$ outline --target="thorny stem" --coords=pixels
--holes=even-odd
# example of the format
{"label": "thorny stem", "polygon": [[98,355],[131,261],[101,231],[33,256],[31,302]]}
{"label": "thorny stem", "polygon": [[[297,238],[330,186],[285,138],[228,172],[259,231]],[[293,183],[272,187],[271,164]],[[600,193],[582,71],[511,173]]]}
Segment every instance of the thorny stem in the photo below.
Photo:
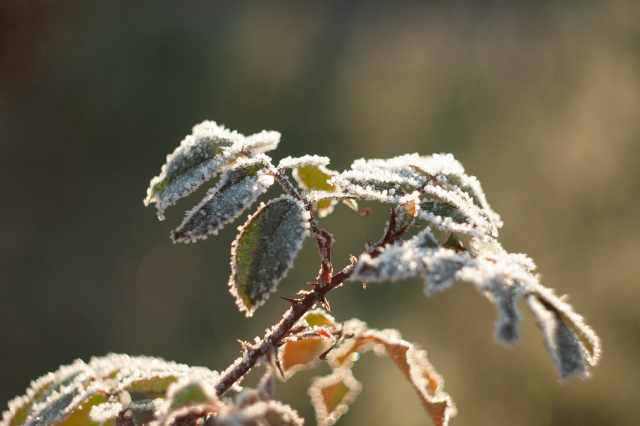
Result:
{"label": "thorny stem", "polygon": [[[304,314],[311,309],[318,303],[326,301],[325,297],[328,292],[338,287],[350,278],[356,266],[353,262],[335,275],[332,274],[330,250],[333,239],[329,232],[319,227],[311,211],[311,205],[305,202],[286,176],[283,170],[274,169],[274,176],[289,195],[304,203],[311,216],[309,221],[312,234],[316,240],[321,258],[321,266],[318,280],[312,291],[307,292],[302,299],[295,301],[279,323],[267,331],[263,339],[254,346],[250,347],[245,346],[243,356],[239,358],[221,374],[220,382],[216,385],[216,394],[221,397],[231,386],[248,372],[262,357],[267,356],[277,350],[281,341]],[[370,255],[377,255],[381,247],[398,239],[405,230],[399,234],[392,231],[395,214],[393,208],[389,229],[378,243],[373,246],[368,251]]]}

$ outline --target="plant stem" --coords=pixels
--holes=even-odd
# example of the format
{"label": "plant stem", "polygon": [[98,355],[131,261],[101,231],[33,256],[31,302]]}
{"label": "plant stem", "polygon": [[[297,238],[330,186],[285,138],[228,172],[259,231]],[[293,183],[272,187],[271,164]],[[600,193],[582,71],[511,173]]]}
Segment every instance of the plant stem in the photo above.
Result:
{"label": "plant stem", "polygon": [[277,349],[281,340],[305,313],[312,308],[325,297],[328,292],[340,285],[350,277],[354,269],[354,265],[349,265],[340,272],[332,277],[329,283],[325,286],[315,285],[313,291],[311,291],[289,309],[279,323],[267,332],[264,338],[256,348],[246,348],[243,356],[238,358],[229,368],[222,373],[220,381],[216,387],[216,392],[218,396],[222,396],[230,387],[253,367],[258,361],[262,357]]}

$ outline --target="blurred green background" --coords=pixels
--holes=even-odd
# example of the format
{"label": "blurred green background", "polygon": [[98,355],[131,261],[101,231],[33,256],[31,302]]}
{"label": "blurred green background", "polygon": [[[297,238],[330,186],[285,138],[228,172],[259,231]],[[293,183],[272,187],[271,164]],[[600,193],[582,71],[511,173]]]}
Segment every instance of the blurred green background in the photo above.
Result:
{"label": "blurred green background", "polygon": [[[452,425],[640,425],[640,3],[636,0],[548,1],[519,3],[506,1],[380,2],[107,1],[1,0],[0,17],[0,402],[23,393],[29,381],[72,361],[113,351],[154,356],[222,370],[240,353],[236,338],[250,340],[279,319],[288,304],[274,297],[249,320],[238,312],[227,290],[229,250],[236,226],[228,226],[219,236],[194,245],[171,245],[168,234],[204,193],[204,189],[169,210],[164,223],[142,204],[149,181],[193,125],[209,118],[247,135],[268,128],[282,132],[280,149],[270,154],[277,160],[288,155],[318,154],[332,157],[332,169],[345,170],[356,157],[388,157],[411,152],[452,152],[482,183],[490,203],[506,222],[499,238],[508,251],[528,253],[537,263],[545,284],[565,295],[603,338],[604,356],[590,379],[560,383],[530,315],[525,314],[522,341],[510,348],[493,341],[494,307],[469,285],[458,284],[447,293],[426,299],[420,280],[366,287],[354,283],[331,293],[329,300],[337,320],[358,317],[377,328],[393,327],[427,349],[460,411]],[[389,360],[369,354],[357,362],[353,372],[365,387],[340,425],[430,424],[410,386]],[[350,253],[361,253],[365,239],[379,238],[389,207],[372,204],[373,214],[363,220],[342,205],[321,223],[336,235],[335,268],[344,267]],[[300,373],[278,388],[278,395],[315,424],[306,389],[312,376],[329,372],[326,368]],[[278,294],[289,296],[317,274],[318,266],[316,247],[309,239]]]}

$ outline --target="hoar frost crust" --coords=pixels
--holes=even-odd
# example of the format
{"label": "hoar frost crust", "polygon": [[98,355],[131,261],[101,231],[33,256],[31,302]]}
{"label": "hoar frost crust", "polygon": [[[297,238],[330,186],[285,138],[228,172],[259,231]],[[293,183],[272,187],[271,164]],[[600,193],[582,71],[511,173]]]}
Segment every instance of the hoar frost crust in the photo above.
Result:
{"label": "hoar frost crust", "polygon": [[198,125],[194,126],[192,134],[186,137],[172,154],[168,155],[166,164],[162,168],[160,175],[151,180],[144,204],[156,203],[159,218],[164,219],[164,210],[181,198],[191,193],[235,159],[245,150],[257,153],[268,151],[276,148],[280,139],[280,133],[266,131],[246,137],[234,131],[230,131],[212,121],[206,121]]}
{"label": "hoar frost crust", "polygon": [[600,350],[600,340],[567,303],[561,301],[551,291],[540,284],[538,276],[531,274],[535,267],[530,258],[520,254],[508,254],[493,237],[486,236],[482,239],[472,238],[467,249],[451,248],[439,244],[430,229],[426,228],[411,239],[383,247],[375,258],[365,252],[358,260],[351,280],[374,282],[394,281],[420,275],[425,280],[425,292],[428,296],[447,289],[457,280],[473,283],[477,290],[488,297],[497,306],[499,317],[496,327],[496,338],[505,343],[513,343],[520,338],[518,326],[521,317],[518,307],[519,299],[526,297],[527,303],[543,333],[545,344],[557,366],[561,380],[574,375],[587,376],[587,364],[596,365]]}
{"label": "hoar frost crust", "polygon": [[[247,426],[251,425],[274,426],[302,426],[303,420],[291,407],[271,399],[268,395],[252,389],[243,389],[236,385],[234,390],[238,393],[235,398],[218,398],[214,388],[220,382],[218,373],[202,367],[191,367],[155,358],[110,354],[101,358],[93,358],[88,364],[79,360],[33,382],[25,395],[10,402],[8,411],[4,412],[0,426],[47,426],[69,420],[70,424],[102,424],[115,420],[116,425],[136,425],[132,412],[147,412],[146,418],[153,419],[145,425],[160,426],[199,424],[208,418],[216,426]],[[151,398],[132,401],[132,391],[137,397],[146,396]]]}
{"label": "hoar frost crust", "polygon": [[[113,414],[114,405],[131,402],[117,399],[117,395],[124,398],[131,391],[147,392],[151,394],[163,394],[171,383],[183,377],[208,383],[213,386],[218,382],[219,374],[201,367],[190,367],[156,358],[110,354],[100,358],[92,358],[88,364],[78,360],[68,366],[63,366],[54,373],[50,373],[31,383],[25,396],[19,397],[9,403],[9,411],[4,411],[1,426],[18,425],[48,425],[63,421],[78,409],[86,407],[99,407],[103,404],[111,404],[97,410],[96,417],[102,415],[102,419],[109,414]],[[110,397],[117,400],[109,401]]]}
{"label": "hoar frost crust", "polygon": [[302,203],[287,195],[284,195],[266,204],[262,203],[256,213],[250,217],[244,225],[238,228],[240,233],[232,245],[231,274],[229,285],[231,294],[236,298],[236,303],[241,311],[245,311],[247,316],[252,316],[254,311],[265,302],[271,292],[275,291],[280,280],[285,277],[305,239],[309,234],[309,214]]}
{"label": "hoar frost crust", "polygon": [[487,234],[497,236],[498,228],[502,226],[500,218],[489,206],[479,183],[475,177],[466,175],[462,166],[451,154],[435,154],[431,156],[420,156],[416,154],[410,154],[389,159],[357,160],[352,164],[351,169],[331,179],[330,183],[341,186],[343,190],[357,198],[394,204],[398,204],[401,197],[417,190],[422,200],[420,218],[429,221],[437,229],[447,232],[460,232],[470,234],[478,237]]}
{"label": "hoar frost crust", "polygon": [[189,242],[207,238],[210,233],[216,235],[223,226],[233,221],[263,193],[274,183],[274,178],[269,173],[270,159],[261,153],[250,159],[239,159],[237,163],[224,172],[218,185],[209,191],[206,197],[195,208],[188,212],[185,219],[178,229],[172,232],[172,239],[176,242]]}
{"label": "hoar frost crust", "polygon": [[290,156],[282,159],[279,163],[278,168],[285,169],[291,169],[310,166],[319,167],[328,165],[331,160],[327,157],[320,156],[314,155],[306,155],[304,156],[295,158]]}

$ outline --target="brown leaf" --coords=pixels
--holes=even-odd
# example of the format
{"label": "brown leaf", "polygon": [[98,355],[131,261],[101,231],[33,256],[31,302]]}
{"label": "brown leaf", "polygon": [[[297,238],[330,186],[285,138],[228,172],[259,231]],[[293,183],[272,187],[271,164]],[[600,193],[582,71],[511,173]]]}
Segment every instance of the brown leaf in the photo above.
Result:
{"label": "brown leaf", "polygon": [[362,385],[351,374],[350,370],[342,369],[335,369],[331,375],[323,377],[318,377],[314,378],[309,391],[313,405],[315,409],[318,426],[325,426],[334,424],[342,414],[347,413],[349,405],[361,391]]}

